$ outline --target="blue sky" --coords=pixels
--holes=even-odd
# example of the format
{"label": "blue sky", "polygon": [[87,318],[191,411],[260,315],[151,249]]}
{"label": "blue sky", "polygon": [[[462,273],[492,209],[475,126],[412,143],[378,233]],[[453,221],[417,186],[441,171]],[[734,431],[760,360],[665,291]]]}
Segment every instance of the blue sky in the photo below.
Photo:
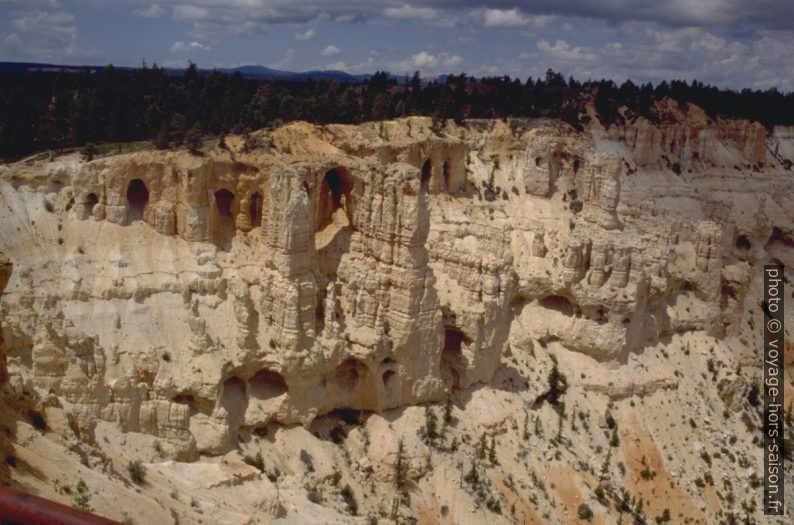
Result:
{"label": "blue sky", "polygon": [[537,0],[533,1],[417,0],[412,2],[385,0],[159,0],[0,0],[0,60],[88,64],[138,65],[142,61],[180,68],[190,60],[205,68],[255,64],[290,70],[338,69],[361,74],[383,69],[399,75],[419,70],[424,76],[464,72],[475,76],[508,74],[522,78],[539,76],[549,67],[580,79],[595,78],[632,79],[636,81],[695,78],[721,86],[794,89],[794,0]]}

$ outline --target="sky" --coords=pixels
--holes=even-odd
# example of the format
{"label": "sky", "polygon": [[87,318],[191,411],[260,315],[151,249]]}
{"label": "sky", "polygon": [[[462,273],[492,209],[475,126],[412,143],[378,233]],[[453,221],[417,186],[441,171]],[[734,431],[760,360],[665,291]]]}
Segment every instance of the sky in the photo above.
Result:
{"label": "sky", "polygon": [[158,0],[0,0],[0,61],[27,61],[77,65],[139,65],[143,62],[181,68],[191,61],[203,68],[261,65],[292,71],[332,69],[358,74],[385,70],[397,75],[420,71],[424,77],[461,72],[476,76],[507,75],[523,79],[541,76],[548,67],[581,80],[608,78],[621,82],[628,78],[638,82],[693,78],[726,88],[776,88],[794,92],[794,0],[413,0]]}

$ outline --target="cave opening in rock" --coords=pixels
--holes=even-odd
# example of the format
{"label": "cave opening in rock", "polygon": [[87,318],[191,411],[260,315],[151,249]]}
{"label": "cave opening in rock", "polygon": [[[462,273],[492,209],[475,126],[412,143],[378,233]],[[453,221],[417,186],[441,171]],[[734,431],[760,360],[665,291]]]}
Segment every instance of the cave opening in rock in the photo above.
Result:
{"label": "cave opening in rock", "polygon": [[268,369],[262,369],[255,374],[249,381],[249,389],[251,397],[262,400],[278,397],[288,392],[288,387],[284,378],[278,373]]}
{"label": "cave opening in rock", "polygon": [[216,243],[223,249],[228,249],[235,232],[235,223],[233,213],[233,206],[235,195],[227,189],[221,188],[214,193],[215,208],[216,212],[215,218],[216,230]]}
{"label": "cave opening in rock", "polygon": [[742,234],[736,238],[735,246],[737,250],[745,252],[751,249],[751,243],[747,236]]}
{"label": "cave opening in rock", "polygon": [[449,161],[444,161],[442,171],[443,175],[444,185],[445,190],[449,191],[450,189],[450,172]]}
{"label": "cave opening in rock", "polygon": [[388,370],[383,373],[382,377],[383,383],[386,388],[389,388],[392,384],[397,374],[394,370]]}
{"label": "cave opening in rock", "polygon": [[135,179],[129,182],[127,190],[127,201],[128,209],[127,214],[129,222],[143,219],[144,215],[144,210],[149,200],[149,192],[143,180],[139,179]]}
{"label": "cave opening in rock", "polygon": [[226,409],[229,414],[241,415],[245,412],[246,398],[246,386],[245,381],[238,377],[232,376],[223,383],[223,387],[221,401],[221,405]]}
{"label": "cave opening in rock", "polygon": [[429,190],[429,185],[431,177],[432,167],[431,161],[429,159],[424,162],[421,172],[421,177],[420,181],[422,190],[427,191]]}
{"label": "cave opening in rock", "polygon": [[198,396],[191,392],[182,392],[172,398],[172,402],[179,404],[187,405],[189,407],[191,415],[198,413],[202,413],[206,415],[210,415],[214,404],[211,400]]}
{"label": "cave opening in rock", "polygon": [[449,374],[449,378],[454,388],[460,387],[460,377],[465,367],[465,360],[463,356],[462,347],[471,343],[471,339],[459,328],[452,326],[445,327],[445,335],[444,348],[442,352],[441,363],[442,372]]}
{"label": "cave opening in rock", "polygon": [[568,298],[560,295],[551,295],[545,297],[540,301],[540,305],[545,308],[559,312],[567,316],[573,316],[575,311],[574,306]]}
{"label": "cave opening in rock", "polygon": [[348,358],[339,365],[336,370],[335,377],[336,381],[340,388],[347,392],[353,392],[359,381],[366,371],[366,365],[355,358]]}
{"label": "cave opening in rock", "polygon": [[220,222],[228,221],[232,221],[232,204],[235,198],[232,192],[224,188],[215,191],[214,196]]}
{"label": "cave opening in rock", "polygon": [[261,226],[262,221],[263,207],[263,197],[259,192],[255,192],[250,198],[249,213],[252,227],[255,228]]}
{"label": "cave opening in rock", "polygon": [[86,199],[85,205],[85,209],[90,213],[94,210],[93,209],[99,202],[98,196],[94,193],[89,193]]}
{"label": "cave opening in rock", "polygon": [[348,172],[343,168],[333,168],[326,173],[321,184],[319,206],[317,220],[316,231],[324,230],[330,223],[336,223],[343,227],[351,225],[351,194],[352,184]]}

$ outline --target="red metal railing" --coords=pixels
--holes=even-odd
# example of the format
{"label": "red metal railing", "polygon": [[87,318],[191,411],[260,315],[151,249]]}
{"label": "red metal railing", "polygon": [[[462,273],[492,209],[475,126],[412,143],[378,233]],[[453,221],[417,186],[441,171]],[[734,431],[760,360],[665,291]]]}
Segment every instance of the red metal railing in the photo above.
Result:
{"label": "red metal railing", "polygon": [[58,503],[7,487],[0,487],[0,525],[119,525],[117,522]]}

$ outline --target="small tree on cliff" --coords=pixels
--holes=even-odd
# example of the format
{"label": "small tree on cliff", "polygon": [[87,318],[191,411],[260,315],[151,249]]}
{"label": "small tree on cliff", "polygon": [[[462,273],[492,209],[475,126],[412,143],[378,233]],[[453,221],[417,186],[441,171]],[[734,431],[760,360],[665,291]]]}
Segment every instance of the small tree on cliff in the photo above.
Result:
{"label": "small tree on cliff", "polygon": [[190,152],[195,154],[199,152],[202,144],[202,137],[203,133],[200,125],[197,123],[189,129],[185,137],[185,143],[188,148]]}
{"label": "small tree on cliff", "polygon": [[403,441],[401,438],[398,444],[397,456],[394,464],[395,475],[395,481],[398,489],[402,489],[406,482],[408,469],[404,457],[404,446]]}
{"label": "small tree on cliff", "polygon": [[567,377],[559,371],[556,357],[552,355],[553,366],[548,376],[549,389],[548,400],[550,404],[557,405],[560,397],[564,394],[567,389]]}

